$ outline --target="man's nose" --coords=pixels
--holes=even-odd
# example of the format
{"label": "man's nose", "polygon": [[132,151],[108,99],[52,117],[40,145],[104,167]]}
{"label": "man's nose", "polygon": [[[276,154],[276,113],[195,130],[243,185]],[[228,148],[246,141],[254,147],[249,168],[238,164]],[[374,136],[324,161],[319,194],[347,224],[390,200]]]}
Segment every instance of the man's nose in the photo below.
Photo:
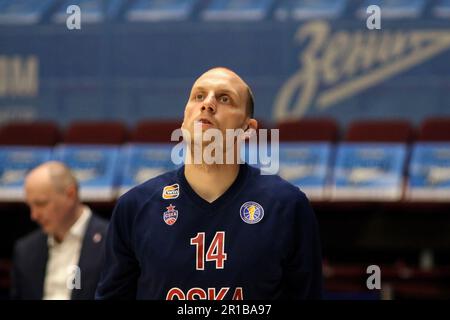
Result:
{"label": "man's nose", "polygon": [[216,111],[217,105],[216,107],[216,102],[215,98],[213,94],[211,94],[207,96],[203,102],[201,109],[202,113],[204,111],[212,112],[210,113],[215,113]]}
{"label": "man's nose", "polygon": [[30,209],[31,213],[31,218],[33,221],[37,221],[38,220],[40,215],[39,210],[36,209],[36,208],[32,208]]}

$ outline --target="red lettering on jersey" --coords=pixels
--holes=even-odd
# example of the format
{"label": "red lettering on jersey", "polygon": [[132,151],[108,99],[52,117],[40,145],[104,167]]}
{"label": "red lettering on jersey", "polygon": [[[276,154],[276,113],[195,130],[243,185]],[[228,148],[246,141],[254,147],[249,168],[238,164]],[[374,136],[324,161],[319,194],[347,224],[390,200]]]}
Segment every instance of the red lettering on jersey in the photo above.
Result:
{"label": "red lettering on jersey", "polygon": [[166,299],[167,300],[175,300],[176,297],[179,300],[185,300],[185,296],[182,290],[178,288],[172,288],[172,290],[171,288],[167,294]]}
{"label": "red lettering on jersey", "polygon": [[[205,299],[212,300],[223,300],[228,293],[230,289],[229,287],[223,287],[216,293],[216,288],[207,288],[207,291],[201,288],[196,287],[189,290],[185,296],[184,292],[180,289],[176,287],[171,289],[170,289],[166,296],[166,300],[207,300]],[[235,289],[232,300],[243,300],[243,290],[241,286]]]}
{"label": "red lettering on jersey", "polygon": [[207,252],[206,257],[206,261],[215,261],[216,263],[216,269],[224,269],[224,261],[227,260],[227,254],[226,254],[224,249],[225,239],[225,232],[221,231],[220,231],[216,233],[214,238]]}
{"label": "red lettering on jersey", "polygon": [[204,231],[199,233],[198,232],[196,237],[190,239],[190,244],[196,246],[196,270],[204,270],[204,253],[205,239],[205,235]]}
{"label": "red lettering on jersey", "polygon": [[232,300],[243,300],[243,291],[242,287],[237,287],[239,288],[236,288],[232,298]]}
{"label": "red lettering on jersey", "polygon": [[229,290],[229,287],[224,287],[223,289],[222,287],[216,296],[216,289],[214,288],[208,288],[208,300],[223,300],[225,296]]}
{"label": "red lettering on jersey", "polygon": [[[189,290],[187,294],[187,300],[206,300],[207,296],[205,291],[203,289],[199,288],[193,288]],[[199,299],[195,299],[195,296],[199,297],[197,298]]]}
{"label": "red lettering on jersey", "polygon": [[[206,261],[209,262],[214,261],[216,269],[224,269],[224,263],[227,259],[227,255],[225,252],[225,231],[217,231],[206,253]],[[205,270],[205,232],[199,232],[195,237],[190,239],[190,244],[195,245],[196,249],[196,256],[195,260],[196,270]]]}

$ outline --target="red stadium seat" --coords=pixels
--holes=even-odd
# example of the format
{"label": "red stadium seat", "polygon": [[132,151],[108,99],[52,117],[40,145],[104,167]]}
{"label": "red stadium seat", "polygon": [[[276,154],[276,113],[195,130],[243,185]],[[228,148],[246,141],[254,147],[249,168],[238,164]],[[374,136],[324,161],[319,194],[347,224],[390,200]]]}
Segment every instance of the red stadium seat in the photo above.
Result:
{"label": "red stadium seat", "polygon": [[[258,126],[258,130],[256,134],[256,140],[259,144],[260,138],[260,134],[259,130],[263,130],[261,129],[267,130],[267,142],[270,143],[271,139],[271,129],[273,129],[270,122],[262,121],[264,120],[258,120],[257,118]],[[249,141],[248,139],[247,141]]]}
{"label": "red stadium seat", "polygon": [[303,119],[290,121],[284,121],[276,124],[280,131],[280,141],[324,141],[335,142],[338,137],[338,125],[333,119],[327,118],[307,118]]}
{"label": "red stadium seat", "polygon": [[61,137],[59,128],[55,123],[51,122],[13,122],[7,124],[0,128],[0,145],[9,145],[32,146],[53,146],[59,142]]}
{"label": "red stadium seat", "polygon": [[171,143],[171,135],[173,131],[181,127],[182,121],[180,120],[145,120],[138,123],[134,129],[131,134],[131,142],[140,143]]}
{"label": "red stadium seat", "polygon": [[391,143],[410,143],[414,137],[414,130],[412,126],[408,121],[400,120],[363,120],[361,121],[356,121],[350,124],[346,134],[344,140],[348,142],[378,142],[382,143],[386,142]]}
{"label": "red stadium seat", "polygon": [[422,141],[435,142],[439,142],[450,141],[450,117],[444,118],[429,118],[424,120],[421,125],[419,131],[419,135],[418,140]]}
{"label": "red stadium seat", "polygon": [[79,121],[71,123],[64,135],[63,142],[69,144],[122,144],[127,141],[128,133],[126,126],[122,122],[106,121]]}

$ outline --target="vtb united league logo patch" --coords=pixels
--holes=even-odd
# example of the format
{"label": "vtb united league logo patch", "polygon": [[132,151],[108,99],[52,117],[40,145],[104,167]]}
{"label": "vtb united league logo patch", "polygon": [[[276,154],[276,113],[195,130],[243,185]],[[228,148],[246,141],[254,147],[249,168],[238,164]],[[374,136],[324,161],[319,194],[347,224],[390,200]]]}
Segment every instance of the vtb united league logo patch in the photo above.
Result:
{"label": "vtb united league logo patch", "polygon": [[264,210],[262,206],[258,203],[257,202],[249,201],[250,202],[246,202],[241,206],[240,211],[240,216],[243,221],[249,224],[255,224],[259,222],[263,219],[264,215]]}
{"label": "vtb united league logo patch", "polygon": [[179,194],[179,185],[177,184],[172,184],[174,185],[165,186],[163,190],[162,197],[164,199],[174,199],[178,198]]}
{"label": "vtb united league logo patch", "polygon": [[166,224],[170,226],[174,224],[177,220],[178,216],[178,212],[172,204],[170,204],[168,207],[165,208],[168,210],[163,213],[163,219]]}

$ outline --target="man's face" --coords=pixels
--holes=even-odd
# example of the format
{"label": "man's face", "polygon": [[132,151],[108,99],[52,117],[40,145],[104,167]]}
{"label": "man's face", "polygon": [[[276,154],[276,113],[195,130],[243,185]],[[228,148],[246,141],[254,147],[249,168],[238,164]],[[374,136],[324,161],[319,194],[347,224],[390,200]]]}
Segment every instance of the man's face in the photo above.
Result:
{"label": "man's face", "polygon": [[30,207],[31,219],[39,224],[45,233],[48,234],[53,235],[65,225],[70,207],[71,200],[66,193],[57,191],[52,185],[48,177],[39,174],[28,177],[25,184],[25,189],[26,201],[29,207]]}
{"label": "man's face", "polygon": [[193,85],[185,110],[182,128],[188,130],[192,137],[194,132],[194,124],[198,123],[203,130],[214,128],[219,129],[225,137],[226,129],[246,129],[246,121],[248,117],[246,108],[247,96],[246,86],[238,76],[229,71],[222,69],[213,69],[203,74]]}

